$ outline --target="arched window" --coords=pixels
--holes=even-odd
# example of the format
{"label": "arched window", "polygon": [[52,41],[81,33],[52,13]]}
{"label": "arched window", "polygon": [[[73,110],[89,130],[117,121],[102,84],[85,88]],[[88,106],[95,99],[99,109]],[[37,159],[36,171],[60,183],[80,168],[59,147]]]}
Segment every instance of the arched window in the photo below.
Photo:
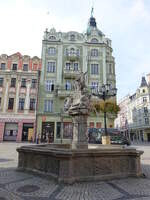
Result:
{"label": "arched window", "polygon": [[55,36],[51,36],[50,35],[49,40],[56,40],[56,37]]}
{"label": "arched window", "polygon": [[94,38],[92,38],[91,41],[93,43],[98,43],[98,39]]}
{"label": "arched window", "polygon": [[75,49],[73,48],[71,48],[70,51],[71,54],[74,54],[75,53]]}
{"label": "arched window", "polygon": [[73,41],[75,41],[75,35],[73,34],[70,35],[70,40]]}

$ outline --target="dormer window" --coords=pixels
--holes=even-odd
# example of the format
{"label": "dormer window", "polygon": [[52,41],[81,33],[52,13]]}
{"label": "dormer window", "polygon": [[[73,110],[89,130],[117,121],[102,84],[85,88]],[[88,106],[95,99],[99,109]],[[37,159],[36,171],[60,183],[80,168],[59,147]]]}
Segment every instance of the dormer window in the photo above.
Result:
{"label": "dormer window", "polygon": [[98,43],[98,39],[94,38],[92,38],[91,41],[93,43]]}
{"label": "dormer window", "polygon": [[145,93],[145,89],[143,89],[143,93]]}
{"label": "dormer window", "polygon": [[73,34],[70,35],[70,40],[73,41],[75,41],[75,35]]}
{"label": "dormer window", "polygon": [[54,40],[52,41],[56,40],[56,37],[55,36],[51,36],[50,35],[49,40]]}

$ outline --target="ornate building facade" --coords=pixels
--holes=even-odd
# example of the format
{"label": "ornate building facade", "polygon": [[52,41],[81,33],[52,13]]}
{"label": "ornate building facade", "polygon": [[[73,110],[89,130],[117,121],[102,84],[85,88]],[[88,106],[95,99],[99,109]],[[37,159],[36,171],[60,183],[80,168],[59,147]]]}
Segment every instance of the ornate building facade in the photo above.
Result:
{"label": "ornate building facade", "polygon": [[33,140],[35,139],[36,123],[36,105],[37,101],[38,83],[41,67],[41,60],[36,56],[32,58],[26,55],[22,56],[19,52],[9,56],[3,53],[0,57],[0,141],[19,141],[17,142],[24,141]]}
{"label": "ornate building facade", "polygon": [[150,73],[148,76],[147,74],[148,84],[147,82],[145,78],[146,77],[142,77],[141,85],[140,86],[133,95],[128,95],[122,99],[119,103],[120,111],[116,120],[115,121],[115,126],[120,129],[121,133],[122,132],[127,136],[133,141],[150,141]]}
{"label": "ornate building facade", "polygon": [[[87,83],[89,87],[97,87],[103,84],[110,83],[114,87],[116,86],[115,65],[114,57],[112,55],[113,50],[111,46],[111,40],[105,37],[105,36],[97,27],[95,18],[91,15],[88,25],[87,30],[84,34],[73,31],[67,32],[58,32],[53,28],[48,31],[47,28],[44,34],[44,38],[42,42],[42,68],[40,82],[38,101],[37,126],[37,130],[40,135],[41,133],[42,139],[46,138],[46,134],[50,133],[51,137],[51,141],[57,141],[62,139],[60,134],[61,128],[61,121],[63,120],[64,123],[63,140],[71,139],[70,133],[72,130],[71,119],[63,112],[64,104],[64,99],[69,95],[73,93],[73,89],[72,88],[73,82],[80,72],[87,72]],[[98,128],[103,127],[103,113],[98,117],[96,117],[91,115],[88,119],[89,127],[96,127]],[[109,127],[114,127],[114,116],[110,116],[107,123]]]}

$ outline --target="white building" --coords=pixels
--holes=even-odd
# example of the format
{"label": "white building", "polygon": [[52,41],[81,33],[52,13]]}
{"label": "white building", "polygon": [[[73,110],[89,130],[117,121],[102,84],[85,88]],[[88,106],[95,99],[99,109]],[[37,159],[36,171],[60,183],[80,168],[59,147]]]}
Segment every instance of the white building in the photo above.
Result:
{"label": "white building", "polygon": [[124,134],[128,136],[131,140],[142,141],[150,141],[150,86],[149,82],[150,78],[148,74],[147,76],[148,80],[148,84],[147,82],[145,78],[146,77],[142,77],[141,85],[140,86],[132,96],[128,95],[122,99],[119,103],[120,109],[120,111],[116,120],[115,121],[115,126],[120,129],[120,131],[124,132]]}

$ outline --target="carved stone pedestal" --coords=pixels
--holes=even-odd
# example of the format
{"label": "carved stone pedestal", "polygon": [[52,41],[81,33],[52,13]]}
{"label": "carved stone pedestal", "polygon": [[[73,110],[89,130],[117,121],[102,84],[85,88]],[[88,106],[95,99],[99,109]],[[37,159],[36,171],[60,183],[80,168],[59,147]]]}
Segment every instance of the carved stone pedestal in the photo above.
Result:
{"label": "carved stone pedestal", "polygon": [[72,148],[75,149],[87,149],[88,147],[88,143],[87,126],[87,115],[74,115],[72,116],[73,124],[73,133]]}

